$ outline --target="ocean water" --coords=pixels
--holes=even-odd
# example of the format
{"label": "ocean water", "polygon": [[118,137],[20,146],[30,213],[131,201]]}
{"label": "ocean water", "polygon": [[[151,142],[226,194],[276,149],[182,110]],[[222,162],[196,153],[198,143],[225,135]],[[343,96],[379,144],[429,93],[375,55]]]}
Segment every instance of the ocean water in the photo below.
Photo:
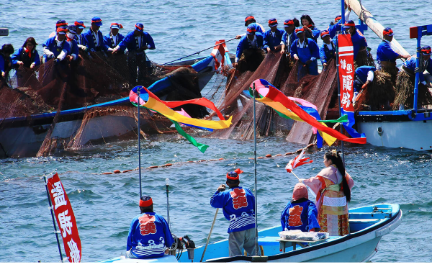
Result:
{"label": "ocean water", "polygon": [[[58,172],[71,201],[77,221],[83,249],[83,262],[98,261],[124,255],[126,248],[126,239],[131,219],[138,214],[139,183],[137,171],[126,173],[104,175],[103,172],[133,169],[138,167],[138,147],[135,140],[102,145],[88,149],[45,158],[0,159],[0,262],[59,262],[58,252],[42,175]],[[78,1],[4,1],[0,2],[0,27],[9,27],[9,37],[0,37],[0,44],[11,43],[18,48],[29,35],[35,37],[40,46],[54,30],[56,21],[63,18],[67,21],[82,20],[89,25],[92,16],[100,16],[104,24],[100,30],[107,35],[110,22],[118,22],[124,25],[123,34],[132,29],[136,22],[142,22],[155,41],[157,49],[147,53],[151,59],[160,63],[167,62],[212,46],[216,40],[230,39],[244,31],[244,17],[251,14],[265,27],[267,19],[276,17],[281,24],[284,19],[310,14],[319,29],[324,29],[340,10],[339,1],[312,0],[307,2],[255,1],[240,0],[224,1]],[[203,154],[177,135],[166,135],[142,142],[142,167],[170,163],[175,163],[170,167],[142,171],[143,193],[152,195],[155,205],[155,211],[166,217],[165,179],[170,178],[170,215],[172,232],[178,236],[188,235],[199,245],[204,245],[216,210],[209,206],[209,199],[219,185],[225,181],[225,173],[238,167],[246,171],[241,176],[242,185],[253,189],[253,142],[199,138],[198,141],[209,144],[210,148]],[[432,153],[365,145],[344,147],[347,170],[355,180],[350,208],[383,202],[400,204],[404,214],[401,225],[388,235],[384,236],[372,261],[432,261],[432,246],[429,241],[432,236],[432,203],[431,199]],[[293,187],[298,180],[283,169],[290,157],[276,157],[258,160],[258,220],[260,229],[278,225],[280,213],[291,196]],[[415,40],[409,40],[409,26],[428,24],[430,13],[419,1],[405,1],[363,0],[362,2],[383,25],[392,27],[396,33],[396,39],[412,54],[415,50]],[[299,149],[302,145],[287,143],[283,137],[269,137],[258,140],[258,155],[286,153]],[[315,163],[299,167],[296,174],[304,178],[314,176],[324,167],[322,161],[323,151],[311,151],[310,156]],[[228,223],[220,212],[213,231],[212,242],[226,238]],[[374,53],[380,41],[370,30],[364,34]],[[230,41],[227,47],[234,53],[237,41]],[[187,162],[225,158],[219,161]],[[199,55],[209,55],[208,50]],[[425,44],[431,41],[426,36]]]}

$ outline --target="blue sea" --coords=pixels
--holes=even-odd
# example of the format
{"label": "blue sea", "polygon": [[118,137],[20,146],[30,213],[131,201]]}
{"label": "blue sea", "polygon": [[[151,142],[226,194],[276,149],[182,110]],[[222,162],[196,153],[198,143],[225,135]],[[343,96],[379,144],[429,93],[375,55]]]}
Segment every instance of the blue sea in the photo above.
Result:
{"label": "blue sea", "polygon": [[[121,171],[138,168],[138,146],[136,140],[101,145],[80,151],[44,158],[0,159],[0,262],[56,262],[60,260],[42,175],[58,172],[72,203],[82,243],[83,262],[104,260],[125,254],[127,236],[131,219],[138,214],[139,185],[138,171],[116,174],[103,174],[117,169]],[[304,1],[242,0],[220,1],[120,1],[74,1],[11,1],[1,0],[0,5],[0,27],[10,28],[9,37],[0,37],[0,44],[11,43],[18,49],[29,35],[35,37],[41,52],[41,45],[55,29],[55,22],[61,18],[70,23],[76,20],[83,20],[87,26],[94,15],[103,19],[102,33],[108,34],[110,22],[123,23],[122,35],[132,30],[136,22],[141,22],[154,39],[157,50],[147,52],[150,59],[160,63],[165,63],[210,47],[218,40],[228,40],[245,31],[244,18],[252,14],[265,27],[268,19],[276,17],[281,25],[285,19],[309,14],[319,29],[325,29],[340,11],[340,1],[316,0]],[[153,197],[155,212],[167,216],[165,179],[170,178],[169,212],[172,232],[178,236],[189,235],[197,245],[204,245],[216,210],[209,206],[210,197],[225,180],[225,173],[238,167],[246,171],[241,176],[242,185],[253,189],[253,141],[222,140],[197,137],[198,141],[211,146],[204,155],[178,135],[163,135],[142,142],[142,167],[174,163],[171,167],[142,170],[142,192]],[[392,261],[417,262],[432,261],[432,201],[431,196],[432,152],[418,152],[405,149],[392,149],[362,145],[345,147],[346,168],[355,181],[350,207],[358,207],[381,202],[400,204],[403,211],[402,224],[388,235],[384,236],[372,261]],[[291,197],[296,178],[283,169],[292,156],[258,159],[258,221],[260,229],[279,225],[280,212]],[[392,27],[400,44],[412,55],[417,41],[409,39],[409,27],[430,23],[430,12],[421,1],[362,0],[363,5],[384,25]],[[284,137],[275,136],[258,139],[258,156],[281,154],[294,151],[305,146],[286,142]],[[303,178],[314,176],[323,168],[323,150],[308,152],[314,163],[297,168],[296,174]],[[228,223],[220,212],[211,239],[217,241],[226,238]],[[380,41],[372,31],[366,31],[365,35],[374,55]],[[235,52],[237,41],[232,41],[227,44],[231,52]],[[423,42],[430,45],[432,41],[426,37]],[[198,55],[208,56],[210,49]],[[356,15],[352,13],[351,18],[357,21]],[[220,158],[224,160],[207,161]]]}

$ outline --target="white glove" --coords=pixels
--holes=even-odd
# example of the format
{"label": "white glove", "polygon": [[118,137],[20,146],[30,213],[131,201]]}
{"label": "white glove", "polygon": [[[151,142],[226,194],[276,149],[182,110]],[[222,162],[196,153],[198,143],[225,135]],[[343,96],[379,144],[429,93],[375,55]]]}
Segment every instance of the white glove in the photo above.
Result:
{"label": "white glove", "polygon": [[112,48],[108,48],[108,52],[113,52],[115,50]]}
{"label": "white glove", "polygon": [[78,46],[81,50],[86,51],[87,49],[88,48],[84,45],[78,45]]}
{"label": "white glove", "polygon": [[298,60],[299,58],[297,54],[294,54],[294,59]]}

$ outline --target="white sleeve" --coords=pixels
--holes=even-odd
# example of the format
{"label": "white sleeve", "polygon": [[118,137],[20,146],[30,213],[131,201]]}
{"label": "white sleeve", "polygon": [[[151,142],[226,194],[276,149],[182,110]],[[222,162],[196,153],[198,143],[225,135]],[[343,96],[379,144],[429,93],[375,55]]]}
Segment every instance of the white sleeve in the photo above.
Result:
{"label": "white sleeve", "polygon": [[48,48],[49,47],[44,47],[43,52],[45,55],[49,56],[53,55],[53,51],[52,53]]}
{"label": "white sleeve", "polygon": [[57,59],[61,60],[60,61],[64,60],[67,55],[67,52],[64,48],[59,55],[58,54]]}
{"label": "white sleeve", "polygon": [[367,81],[368,81],[372,82],[374,79],[374,73],[371,69],[368,73],[367,77]]}
{"label": "white sleeve", "polygon": [[349,21],[349,18],[351,11],[350,12],[347,8],[345,11],[345,21]]}
{"label": "white sleeve", "polygon": [[311,57],[310,61],[311,60],[312,61],[316,60],[316,57]]}
{"label": "white sleeve", "polygon": [[238,57],[235,57],[235,63],[237,63],[239,59]]}

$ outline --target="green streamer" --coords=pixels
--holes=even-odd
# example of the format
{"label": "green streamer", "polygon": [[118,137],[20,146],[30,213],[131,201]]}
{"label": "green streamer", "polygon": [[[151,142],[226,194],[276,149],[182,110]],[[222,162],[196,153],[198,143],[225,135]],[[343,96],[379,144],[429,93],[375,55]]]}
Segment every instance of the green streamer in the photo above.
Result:
{"label": "green streamer", "polygon": [[176,129],[180,135],[181,134],[184,137],[192,144],[198,148],[202,153],[205,153],[206,149],[210,146],[205,144],[199,143],[191,136],[184,131],[181,127],[179,123],[170,119],[174,124]]}

